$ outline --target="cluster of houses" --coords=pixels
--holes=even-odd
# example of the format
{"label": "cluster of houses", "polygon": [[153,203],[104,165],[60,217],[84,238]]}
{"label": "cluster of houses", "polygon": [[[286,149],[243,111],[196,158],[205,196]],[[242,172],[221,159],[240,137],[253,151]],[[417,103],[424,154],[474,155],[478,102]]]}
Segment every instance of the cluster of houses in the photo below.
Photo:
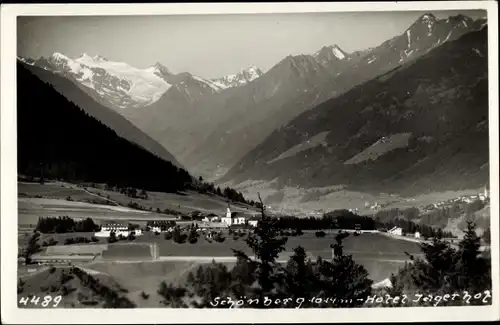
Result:
{"label": "cluster of houses", "polygon": [[259,218],[252,216],[248,216],[235,213],[232,213],[228,206],[225,216],[221,217],[222,216],[212,215],[208,216],[202,219],[202,223],[201,227],[206,229],[215,228],[219,229],[223,228],[227,228],[231,226],[238,225],[244,226],[247,225],[254,227],[258,225]]}
{"label": "cluster of houses", "polygon": [[439,209],[448,207],[454,203],[471,203],[476,201],[479,200],[483,202],[487,202],[489,199],[490,194],[486,186],[483,191],[484,192],[473,195],[465,196],[461,196],[450,200],[438,202],[431,205],[425,207],[423,212],[429,212],[436,209]]}
{"label": "cluster of houses", "polygon": [[365,202],[364,207],[373,211],[377,211],[382,209],[388,205],[388,203],[382,203],[384,204],[377,202],[372,203],[368,202]]}

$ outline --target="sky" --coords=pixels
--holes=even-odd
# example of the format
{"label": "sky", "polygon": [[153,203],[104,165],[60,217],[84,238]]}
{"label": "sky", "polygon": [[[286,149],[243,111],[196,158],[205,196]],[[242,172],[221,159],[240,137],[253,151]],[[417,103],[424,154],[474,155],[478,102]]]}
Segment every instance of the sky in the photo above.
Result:
{"label": "sky", "polygon": [[[30,58],[47,57],[57,51],[73,59],[84,53],[93,56],[98,54],[112,61],[125,62],[139,68],[146,68],[159,61],[173,73],[188,72],[207,78],[215,78],[237,72],[253,64],[265,72],[288,55],[312,54],[324,46],[336,44],[346,52],[361,50],[378,45],[386,40],[402,33],[425,12],[410,11],[392,12],[314,13],[282,14],[269,14],[130,16],[31,16],[17,17],[17,50],[19,56]],[[475,19],[486,16],[486,11],[431,11],[439,20],[459,13]]]}

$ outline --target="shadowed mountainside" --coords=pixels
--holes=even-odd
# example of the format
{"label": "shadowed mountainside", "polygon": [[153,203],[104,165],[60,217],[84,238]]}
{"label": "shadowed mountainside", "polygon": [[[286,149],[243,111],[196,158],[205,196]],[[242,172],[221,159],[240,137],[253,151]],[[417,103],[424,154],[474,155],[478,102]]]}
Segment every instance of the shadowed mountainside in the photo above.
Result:
{"label": "shadowed mountainside", "polygon": [[[121,137],[131,142],[135,143],[163,159],[171,162],[178,167],[182,167],[172,154],[170,153],[162,146],[121,115],[113,110],[98,103],[86,93],[93,90],[88,88],[85,92],[81,89],[82,85],[71,80],[71,76],[64,77],[60,75],[35,66],[26,65],[22,65],[43,81],[50,84],[61,94],[81,108],[88,114],[95,118],[116,132]],[[96,92],[95,97],[99,97]]]}
{"label": "shadowed mountainside", "polygon": [[[353,189],[368,191],[398,191],[408,194],[422,191],[482,187],[488,178],[488,124],[487,27],[479,31],[468,33],[457,40],[444,44],[420,58],[359,86],[298,116],[286,126],[276,131],[247,155],[220,180],[239,182],[249,179],[278,180],[277,184],[307,187],[344,184]],[[327,132],[325,140],[294,155],[280,159],[276,159],[288,150],[323,132]],[[383,143],[409,134],[406,144],[389,145]],[[376,159],[358,159],[375,154]],[[360,154],[369,148],[370,154]],[[377,146],[381,152],[375,153]]]}

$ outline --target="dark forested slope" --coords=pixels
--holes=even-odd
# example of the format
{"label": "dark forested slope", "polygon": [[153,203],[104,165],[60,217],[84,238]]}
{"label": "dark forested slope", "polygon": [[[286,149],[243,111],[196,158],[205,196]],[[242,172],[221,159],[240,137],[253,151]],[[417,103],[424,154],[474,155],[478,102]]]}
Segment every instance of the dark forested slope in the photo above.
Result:
{"label": "dark forested slope", "polygon": [[61,75],[52,71],[48,71],[36,66],[25,65],[25,67],[43,81],[48,83],[53,86],[55,90],[62,94],[68,99],[73,102],[87,113],[115,131],[119,136],[140,146],[163,159],[171,162],[178,167],[183,167],[170,152],[124,117],[110,108],[101,105],[98,101],[100,95],[94,90],[86,87],[75,81],[71,75]]}
{"label": "dark forested slope", "polygon": [[192,178],[188,172],[128,141],[120,137],[112,130],[85,112],[58,92],[50,85],[43,82],[29,71],[22,63],[17,64],[17,85],[18,173],[38,176],[43,172],[44,177],[59,178],[74,181],[89,181],[141,188],[158,191],[173,192],[192,187]]}

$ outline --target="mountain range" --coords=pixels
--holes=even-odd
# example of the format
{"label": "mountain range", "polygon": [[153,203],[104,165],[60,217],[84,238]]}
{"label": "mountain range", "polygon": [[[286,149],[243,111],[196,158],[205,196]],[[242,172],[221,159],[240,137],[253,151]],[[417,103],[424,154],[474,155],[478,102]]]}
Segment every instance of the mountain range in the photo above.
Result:
{"label": "mountain range", "polygon": [[417,59],[407,63],[356,87],[345,93],[299,115],[286,125],[275,131],[247,155],[222,178],[237,183],[252,180],[264,180],[275,183],[278,189],[285,186],[307,188],[328,186],[334,184],[346,186],[350,190],[364,192],[400,193],[408,196],[435,190],[451,190],[483,187],[489,178],[487,28],[471,32],[456,40],[448,42]]}
{"label": "mountain range", "polygon": [[[410,181],[403,175],[421,169],[422,174],[429,173],[428,168],[405,165],[412,159],[436,162],[436,157],[449,158],[443,144],[456,143],[447,148],[461,148],[459,140],[483,141],[484,129],[483,110],[472,113],[464,108],[450,109],[456,106],[485,104],[477,96],[484,94],[486,67],[485,33],[487,23],[485,19],[474,20],[461,14],[440,20],[430,13],[421,16],[402,33],[373,48],[349,53],[337,45],[324,46],[313,54],[288,55],[264,73],[254,65],[236,74],[214,79],[206,79],[186,72],[175,74],[159,62],[146,69],[138,69],[124,63],[112,62],[102,57],[83,55],[75,60],[58,53],[48,58],[31,59],[18,58],[24,62],[69,79],[96,102],[119,113],[160,144],[191,172],[209,179],[236,183],[248,179],[278,180],[280,184],[306,186],[345,183],[358,189],[364,181],[369,188],[374,181],[380,188]],[[417,153],[401,155],[400,167],[388,168],[392,178],[382,172],[383,160],[399,158],[398,152],[414,148]],[[478,145],[470,149],[478,154],[477,159],[469,159],[470,165],[460,167],[475,169],[484,156],[483,147]],[[451,130],[445,135],[438,133],[448,128],[451,122],[459,124],[463,135]],[[377,176],[370,176],[360,172],[359,166],[369,164],[367,171],[376,170]],[[479,71],[464,71],[462,59],[471,60],[465,67],[472,70],[474,65]],[[462,121],[461,116],[473,115],[469,124]],[[437,109],[444,102],[449,106],[444,113]],[[422,184],[411,187],[416,190],[426,187]],[[483,125],[476,130],[472,127],[473,123]],[[60,92],[68,97],[66,90],[59,88]],[[431,160],[432,152],[438,152]],[[437,117],[439,123],[431,122]]]}
{"label": "mountain range", "polygon": [[97,92],[100,97],[100,101],[106,105],[116,109],[134,108],[135,109],[147,106],[159,100],[169,89],[174,88],[171,92],[178,93],[190,100],[206,94],[211,94],[229,88],[241,86],[259,77],[262,73],[259,69],[253,66],[242,70],[238,73],[211,80],[198,77],[186,72],[175,74],[159,62],[145,69],[140,69],[123,62],[113,62],[99,55],[91,56],[85,53],[74,59],[68,57],[63,54],[56,52],[47,58],[41,57],[35,60],[23,58],[18,59],[29,65],[36,66],[69,77],[83,85],[88,92]]}

